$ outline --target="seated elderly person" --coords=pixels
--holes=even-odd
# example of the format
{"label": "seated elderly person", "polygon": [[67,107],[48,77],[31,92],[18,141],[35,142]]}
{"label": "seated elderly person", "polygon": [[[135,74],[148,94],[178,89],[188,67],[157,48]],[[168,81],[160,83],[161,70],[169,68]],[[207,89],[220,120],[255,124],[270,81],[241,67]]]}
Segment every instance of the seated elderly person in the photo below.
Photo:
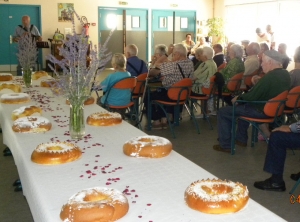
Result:
{"label": "seated elderly person", "polygon": [[294,68],[291,72],[290,70],[291,84],[291,88],[293,88],[297,86],[300,86],[300,46],[296,48],[294,56],[295,67]]}
{"label": "seated elderly person", "polygon": [[200,37],[199,41],[197,42],[191,50],[191,54],[195,54],[195,50],[198,48],[202,48],[206,46],[210,47],[208,46],[210,45],[206,42],[205,37]]}
{"label": "seated elderly person", "polygon": [[[104,93],[116,82],[121,80],[127,77],[130,77],[130,73],[126,71],[126,58],[123,54],[119,53],[117,53],[113,55],[111,63],[115,71],[107,76],[100,84],[102,88]],[[105,105],[105,99],[107,104],[111,105],[120,106],[126,105],[130,102],[131,98],[131,94],[130,90],[112,89],[111,90],[109,94],[109,96],[106,100],[107,95],[105,94],[101,97],[100,101],[100,105]],[[125,112],[125,110],[116,110],[114,111],[118,112],[123,115]]]}
{"label": "seated elderly person", "polygon": [[233,44],[236,44],[233,42],[229,42],[227,45],[226,50],[226,52],[225,59],[228,64],[230,60],[230,54],[229,56],[230,48]]}
{"label": "seated elderly person", "polygon": [[[161,76],[162,84],[163,87],[169,87],[175,83],[185,78],[193,78],[193,70],[194,72],[193,63],[186,57],[187,51],[186,47],[182,44],[177,44],[173,46],[175,47],[169,49],[169,52],[172,52],[172,61],[167,61],[167,54],[163,55],[155,61],[154,66],[149,72],[149,77],[154,77]],[[152,125],[152,129],[159,129],[167,127],[167,120],[163,112],[160,108],[153,105],[152,107],[152,114],[151,118],[153,121]],[[150,95],[150,100],[155,100],[157,99],[166,101],[170,101],[170,100],[167,94],[167,88],[165,88],[152,92]],[[168,113],[173,114],[173,107],[169,107],[167,110]],[[147,109],[149,108],[147,102],[145,105]],[[157,49],[156,47],[155,53]]]}
{"label": "seated elderly person", "polygon": [[[283,179],[283,175],[286,156],[286,148],[300,149],[300,121],[296,122],[298,123],[294,123],[289,126],[287,125],[282,125],[281,127],[275,128],[271,134],[268,144],[268,147],[263,170],[273,175],[271,177],[263,181],[259,181],[254,183],[254,187],[262,190],[273,191],[286,191],[285,183]],[[295,174],[291,174],[290,177],[293,180],[298,181],[300,177],[300,172]]]}
{"label": "seated elderly person", "polygon": [[[282,56],[278,52],[273,50],[269,50],[264,53],[262,66],[264,71],[266,75],[262,77],[254,87],[248,92],[240,95],[236,97],[232,100],[233,104],[236,100],[253,101],[266,101],[276,96],[284,91],[289,89],[290,85],[290,77],[288,72],[284,69],[282,69]],[[217,151],[227,152],[230,153],[231,149],[231,141],[232,133],[231,135],[233,109],[229,106],[220,109],[217,116],[218,128],[219,144],[213,146],[213,149]],[[235,115],[238,116],[243,116],[257,118],[267,118],[263,111],[264,104],[254,104],[244,102],[246,103],[236,104]],[[249,123],[240,119],[237,123],[238,127],[236,131],[236,136],[235,140],[238,145],[245,147],[247,146],[248,136],[247,130],[249,127]]]}
{"label": "seated elderly person", "polygon": [[[253,42],[249,44],[246,49],[247,55],[248,55],[245,62],[244,63],[245,68],[244,75],[245,76],[253,74],[255,71],[259,70],[260,66],[259,58],[258,57],[258,53],[260,52],[260,48],[258,43],[254,42]],[[241,88],[245,88],[245,83],[243,82],[241,86]]]}
{"label": "seated elderly person", "polygon": [[144,73],[148,73],[148,69],[145,62],[137,57],[138,53],[138,49],[136,45],[134,44],[129,44],[131,45],[127,45],[125,49],[125,55],[127,59],[126,71],[130,72],[131,76],[137,76]]}
{"label": "seated elderly person", "polygon": [[226,82],[232,77],[236,74],[241,73],[239,72],[244,72],[245,69],[244,64],[242,60],[243,52],[242,46],[238,44],[234,44],[230,46],[229,52],[230,60],[226,67],[225,68],[221,70],[221,72],[224,78],[225,82]]}
{"label": "seated elderly person", "polygon": [[258,56],[260,63],[261,65],[262,62],[262,55],[263,55],[265,51],[270,50],[268,44],[264,43],[260,43],[259,46],[260,44],[260,53],[259,51]]}
{"label": "seated elderly person", "polygon": [[188,54],[190,53],[192,48],[195,46],[195,42],[191,40],[193,39],[192,38],[191,34],[186,34],[186,38],[185,40],[181,42],[187,49],[188,50]]}
{"label": "seated elderly person", "polygon": [[217,67],[213,59],[212,60],[213,55],[213,51],[214,50],[209,47],[205,47],[201,48],[198,48],[195,53],[200,55],[200,59],[202,62],[200,66],[194,71],[194,76],[193,80],[195,80],[194,84],[193,85],[191,95],[193,95],[198,96],[203,94],[201,89],[205,81],[210,79],[217,71]]}
{"label": "seated elderly person", "polygon": [[225,57],[223,53],[223,48],[221,44],[215,44],[213,47],[213,49],[215,54],[213,58],[213,59],[217,66],[218,67],[224,63],[225,61]]}
{"label": "seated elderly person", "polygon": [[285,70],[288,66],[290,61],[290,59],[287,55],[286,51],[287,49],[287,45],[284,43],[280,43],[278,47],[278,51],[283,57],[282,66]]}
{"label": "seated elderly person", "polygon": [[[226,84],[230,78],[239,73],[244,72],[245,69],[244,64],[242,60],[243,53],[243,49],[241,45],[237,44],[232,44],[229,50],[230,60],[227,64],[227,66],[219,72],[222,74],[226,85]],[[228,104],[231,105],[231,101],[232,97],[230,96],[225,96],[227,97],[223,97],[224,101]],[[229,92],[226,86],[224,88],[223,86],[223,92]]]}
{"label": "seated elderly person", "polygon": [[195,65],[193,61],[194,66],[194,70],[196,70],[200,65],[202,63],[201,56],[203,52],[203,48],[198,48],[195,52],[195,59],[197,62],[196,61]]}

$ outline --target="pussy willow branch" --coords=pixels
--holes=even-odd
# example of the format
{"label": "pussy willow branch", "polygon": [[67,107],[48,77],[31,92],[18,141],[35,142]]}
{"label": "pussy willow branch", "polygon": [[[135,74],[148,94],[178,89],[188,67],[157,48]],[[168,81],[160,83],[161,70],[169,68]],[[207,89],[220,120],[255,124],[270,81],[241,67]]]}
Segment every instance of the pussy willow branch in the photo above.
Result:
{"label": "pussy willow branch", "polygon": [[[90,94],[92,85],[95,77],[101,73],[105,68],[106,63],[111,60],[111,52],[108,52],[107,46],[108,42],[111,37],[113,30],[110,33],[104,44],[99,46],[95,45],[93,46],[92,42],[89,42],[89,38],[86,34],[84,27],[80,35],[75,34],[75,28],[74,13],[79,21],[80,19],[77,13],[72,9],[68,10],[72,15],[72,19],[73,31],[72,35],[67,35],[67,40],[63,42],[63,47],[59,48],[59,52],[63,59],[59,60],[52,55],[49,55],[48,58],[54,65],[48,65],[54,72],[59,80],[58,82],[53,84],[52,91],[56,94],[63,94],[72,102],[84,101]],[[62,76],[55,70],[55,65],[60,66],[62,70]],[[87,56],[88,50],[90,50],[89,59],[89,66],[87,66]]]}
{"label": "pussy willow branch", "polygon": [[36,43],[30,34],[25,34],[19,39],[18,46],[18,50],[17,57],[19,61],[19,62],[23,69],[27,69],[31,68],[36,65],[35,64],[37,60],[38,51],[37,50]]}

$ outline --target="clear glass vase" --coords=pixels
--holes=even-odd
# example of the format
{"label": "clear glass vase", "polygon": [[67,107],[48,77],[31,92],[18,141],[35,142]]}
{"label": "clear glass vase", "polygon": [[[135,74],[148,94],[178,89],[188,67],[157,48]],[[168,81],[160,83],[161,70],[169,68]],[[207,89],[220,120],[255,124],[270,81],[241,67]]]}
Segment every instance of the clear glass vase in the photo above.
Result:
{"label": "clear glass vase", "polygon": [[32,83],[32,68],[21,68],[23,79],[24,83],[27,88],[31,87]]}
{"label": "clear glass vase", "polygon": [[69,129],[70,135],[72,139],[82,139],[85,134],[85,128],[84,109],[84,104],[82,103],[78,104],[70,104],[70,110]]}

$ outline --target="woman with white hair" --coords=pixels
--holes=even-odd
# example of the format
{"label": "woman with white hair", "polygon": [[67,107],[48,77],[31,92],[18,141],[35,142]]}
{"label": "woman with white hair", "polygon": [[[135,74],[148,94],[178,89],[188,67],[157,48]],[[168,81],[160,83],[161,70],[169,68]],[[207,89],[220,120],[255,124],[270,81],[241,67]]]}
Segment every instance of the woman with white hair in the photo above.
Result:
{"label": "woman with white hair", "polygon": [[236,74],[241,73],[239,72],[244,72],[245,69],[244,64],[242,59],[243,53],[243,49],[241,45],[237,44],[232,44],[229,50],[230,61],[226,64],[228,65],[221,71],[222,76],[223,75],[225,82],[225,83],[232,77]]}
{"label": "woman with white hair", "polygon": [[[221,92],[229,92],[229,91],[226,86],[227,83],[230,78],[237,74],[245,71],[244,63],[242,59],[243,55],[243,49],[241,45],[237,44],[232,44],[229,50],[230,61],[228,62],[226,67],[220,71],[224,80],[222,84],[222,85],[221,85],[217,83],[219,96],[221,96]],[[223,96],[223,100],[229,105],[232,105],[231,100],[234,96]],[[222,86],[225,82],[225,87]]]}
{"label": "woman with white hair", "polygon": [[202,62],[199,66],[194,72],[194,76],[193,80],[195,80],[194,85],[193,83],[192,91],[191,95],[197,95],[202,94],[202,89],[203,84],[205,81],[210,79],[217,71],[217,67],[213,59],[214,52],[212,48],[208,47],[203,47],[202,49],[198,48],[195,53],[195,54],[198,58],[197,59],[202,61]]}

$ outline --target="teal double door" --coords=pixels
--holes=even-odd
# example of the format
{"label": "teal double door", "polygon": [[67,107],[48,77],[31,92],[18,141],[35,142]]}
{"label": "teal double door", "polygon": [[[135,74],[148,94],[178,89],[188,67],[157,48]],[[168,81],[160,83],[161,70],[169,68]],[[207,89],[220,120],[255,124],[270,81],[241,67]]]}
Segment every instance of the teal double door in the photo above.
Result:
{"label": "teal double door", "polygon": [[186,34],[192,34],[192,39],[196,40],[195,36],[196,30],[196,11],[183,11],[175,10],[177,11],[167,10],[153,10],[152,13],[152,55],[154,51],[155,45],[160,44],[164,44],[166,45],[180,43],[186,38]]}
{"label": "teal double door", "polygon": [[31,19],[31,24],[34,24],[39,30],[41,33],[41,13],[40,6],[34,5],[11,5],[5,4],[7,5],[0,4],[0,25],[1,29],[0,36],[0,71],[16,71],[17,63],[18,65],[18,60],[16,55],[17,51],[17,43],[12,42],[12,38],[15,32],[16,27],[22,24],[22,17],[25,15],[29,15]]}
{"label": "teal double door", "polygon": [[[99,8],[98,11],[99,20],[98,22],[99,26],[99,30],[100,41],[102,45],[107,38],[111,30],[115,27],[115,29],[108,44],[108,50],[114,53],[124,53],[125,46],[129,44],[133,44],[137,45],[138,49],[138,57],[145,61],[149,60],[147,55],[148,51],[148,12],[146,9],[136,9],[104,8]],[[111,67],[111,65],[107,63],[107,67]]]}

